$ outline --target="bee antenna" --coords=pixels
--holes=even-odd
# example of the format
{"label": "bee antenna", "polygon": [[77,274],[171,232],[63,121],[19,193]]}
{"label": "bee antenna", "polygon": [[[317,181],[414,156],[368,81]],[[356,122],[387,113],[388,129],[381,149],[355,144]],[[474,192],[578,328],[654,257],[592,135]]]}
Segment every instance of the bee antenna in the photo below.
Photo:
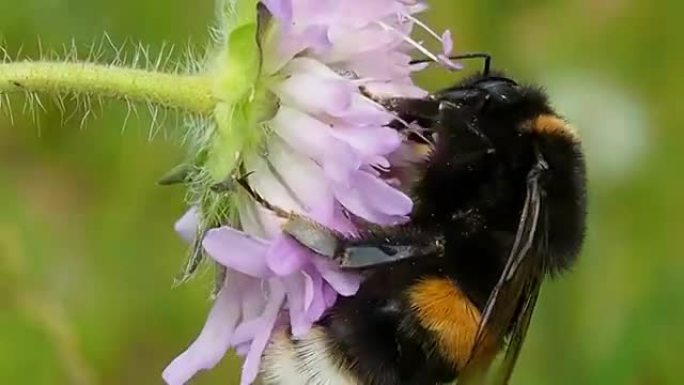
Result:
{"label": "bee antenna", "polygon": [[[487,53],[470,53],[468,54],[458,55],[449,57],[450,60],[476,59],[484,59],[483,75],[488,76],[490,72],[491,64],[491,55]],[[427,58],[414,60],[409,63],[410,65],[419,64],[430,62],[434,62],[434,60]]]}

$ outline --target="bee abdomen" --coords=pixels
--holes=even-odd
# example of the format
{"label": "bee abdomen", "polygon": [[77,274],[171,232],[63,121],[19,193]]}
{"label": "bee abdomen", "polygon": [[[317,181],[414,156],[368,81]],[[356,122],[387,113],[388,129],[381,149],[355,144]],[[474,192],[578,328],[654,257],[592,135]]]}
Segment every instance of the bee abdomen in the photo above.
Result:
{"label": "bee abdomen", "polygon": [[295,339],[284,329],[275,332],[264,355],[262,363],[262,381],[264,385],[361,385],[343,365],[343,361],[339,357],[330,347],[325,333],[322,327],[316,326],[305,336]]}
{"label": "bee abdomen", "polygon": [[[401,300],[391,300],[381,306],[382,302],[371,301],[363,295],[344,299],[322,323],[314,327],[305,337],[293,338],[283,329],[274,335],[265,355],[262,367],[262,377],[265,385],[430,385],[452,381],[467,362],[476,338],[481,317],[479,311],[453,281],[444,277],[426,277],[406,286],[401,295]],[[394,306],[388,306],[393,302],[401,302]],[[372,303],[372,308],[364,306]]]}
{"label": "bee abdomen", "polygon": [[457,370],[463,368],[467,362],[474,345],[481,319],[480,310],[474,305],[454,282],[448,278],[425,278],[414,285],[408,290],[408,297],[413,315],[421,327],[430,333],[434,339],[441,359]]}

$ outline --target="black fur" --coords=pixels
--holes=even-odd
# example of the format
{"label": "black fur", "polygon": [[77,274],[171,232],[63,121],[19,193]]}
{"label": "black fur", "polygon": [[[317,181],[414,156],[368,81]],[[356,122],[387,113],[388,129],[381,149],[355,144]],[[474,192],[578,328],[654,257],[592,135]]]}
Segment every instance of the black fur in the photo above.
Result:
{"label": "black fur", "polygon": [[[387,245],[415,244],[417,234],[423,240],[433,238],[443,240],[444,250],[368,270],[368,277],[355,297],[341,299],[320,323],[326,330],[332,352],[366,385],[432,385],[453,380],[459,371],[438,349],[436,337],[419,325],[408,303],[407,290],[419,280],[430,276],[450,278],[460,287],[477,308],[483,309],[500,276],[512,247],[526,195],[526,179],[536,160],[535,151],[540,152],[550,167],[543,180],[544,215],[539,233],[545,234],[545,245],[536,249],[545,254],[545,270],[553,274],[571,266],[580,251],[585,229],[585,165],[579,144],[571,136],[523,129],[526,123],[541,115],[556,115],[543,92],[535,87],[520,86],[500,75],[486,76],[479,75],[433,95],[431,104],[423,100],[413,106],[399,111],[405,120],[417,120],[437,133],[436,148],[423,168],[422,176],[414,188],[415,208],[409,224],[387,230]],[[381,247],[377,235],[347,243]],[[394,106],[410,106],[411,100],[406,99]],[[484,98],[477,97],[469,90],[490,95]],[[464,109],[475,113],[464,114]]]}
{"label": "black fur", "polygon": [[360,380],[360,384],[387,385],[431,385],[449,382],[455,378],[455,368],[440,356],[435,337],[420,326],[411,309],[405,290],[422,278],[430,276],[443,276],[441,257],[435,256],[427,256],[417,261],[404,261],[376,271],[365,281],[357,295],[347,298],[341,298],[332,310],[319,322],[326,330],[331,349],[340,359]]}

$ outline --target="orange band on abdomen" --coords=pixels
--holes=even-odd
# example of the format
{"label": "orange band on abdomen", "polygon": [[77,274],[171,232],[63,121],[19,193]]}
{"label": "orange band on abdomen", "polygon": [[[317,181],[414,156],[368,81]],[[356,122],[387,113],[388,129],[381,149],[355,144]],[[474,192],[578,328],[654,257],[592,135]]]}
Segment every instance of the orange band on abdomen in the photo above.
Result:
{"label": "orange band on abdomen", "polygon": [[412,308],[416,313],[421,326],[435,334],[438,340],[438,345],[443,356],[454,364],[456,368],[460,369],[467,363],[476,338],[481,318],[481,314],[454,282],[446,278],[429,278],[419,282],[409,289],[409,300]]}

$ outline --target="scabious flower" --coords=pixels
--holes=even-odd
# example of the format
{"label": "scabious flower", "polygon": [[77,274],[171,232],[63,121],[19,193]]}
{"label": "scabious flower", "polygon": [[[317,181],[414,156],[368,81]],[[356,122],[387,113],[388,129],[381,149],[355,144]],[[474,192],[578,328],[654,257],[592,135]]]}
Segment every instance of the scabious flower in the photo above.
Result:
{"label": "scabious flower", "polygon": [[[253,191],[273,206],[304,217],[342,233],[355,233],[360,223],[390,225],[404,222],[412,209],[412,200],[388,179],[393,157],[403,142],[401,136],[387,125],[396,117],[360,93],[361,86],[375,95],[421,97],[427,93],[413,84],[410,74],[420,68],[411,65],[410,53],[415,48],[450,67],[451,38],[447,32],[442,37],[429,31],[443,43],[443,53],[435,56],[409,37],[413,26],[421,23],[413,16],[426,8],[422,2],[406,0],[264,0],[257,9],[255,1],[242,0],[222,6],[224,25],[221,41],[224,47],[209,64],[208,71],[222,74],[225,84],[241,75],[245,78],[217,108],[217,115],[225,117],[226,125],[213,128],[202,147],[200,171],[194,178],[203,182],[192,207],[175,227],[188,242],[199,239],[205,252],[226,269],[225,279],[203,329],[196,341],[167,367],[162,376],[169,385],[182,385],[199,370],[213,367],[230,347],[245,358],[241,384],[250,384],[257,376],[261,357],[274,328],[289,325],[294,338],[303,335],[340,296],[355,295],[362,277],[338,269],[332,262],[319,257],[281,232],[285,219],[255,200],[249,192],[238,187],[226,197],[218,198],[207,187],[240,173]],[[235,212],[215,220],[216,199],[228,199]]]}

